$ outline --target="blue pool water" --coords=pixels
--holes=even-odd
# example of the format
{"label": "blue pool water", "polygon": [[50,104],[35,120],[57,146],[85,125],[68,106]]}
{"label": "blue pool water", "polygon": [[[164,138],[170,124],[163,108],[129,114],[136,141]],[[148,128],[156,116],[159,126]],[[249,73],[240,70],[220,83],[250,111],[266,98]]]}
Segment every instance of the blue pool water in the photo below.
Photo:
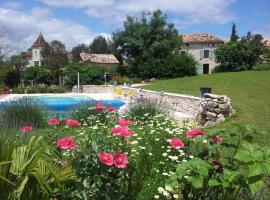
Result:
{"label": "blue pool water", "polygon": [[87,96],[83,95],[76,95],[72,96],[46,96],[32,97],[46,107],[49,110],[55,113],[57,113],[64,114],[69,112],[73,109],[82,105],[92,105],[98,103],[96,102],[101,102],[105,105],[108,106],[112,106],[118,109],[125,104],[124,103],[124,102],[120,100],[105,100],[97,101]]}
{"label": "blue pool water", "polygon": [[85,95],[77,95],[61,96],[47,95],[43,95],[45,96],[40,96],[26,97],[32,99],[36,102],[45,107],[48,112],[53,115],[58,113],[64,115],[68,114],[68,113],[74,109],[83,105],[94,105],[99,102],[100,102],[107,106],[112,106],[117,109],[118,109],[125,104],[123,101],[115,99],[113,100],[103,100],[97,101]]}

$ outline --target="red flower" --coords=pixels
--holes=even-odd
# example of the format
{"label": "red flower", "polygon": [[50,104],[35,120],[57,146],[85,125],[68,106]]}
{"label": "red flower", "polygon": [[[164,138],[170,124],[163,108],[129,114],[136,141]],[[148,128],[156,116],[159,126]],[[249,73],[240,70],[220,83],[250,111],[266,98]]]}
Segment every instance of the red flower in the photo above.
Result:
{"label": "red flower", "polygon": [[110,106],[109,108],[108,106],[108,111],[111,112],[117,111],[116,110],[114,107]]}
{"label": "red flower", "polygon": [[119,119],[118,121],[118,125],[122,126],[120,127],[125,127],[130,125],[131,123],[131,121],[124,119]]}
{"label": "red flower", "polygon": [[94,106],[96,107],[96,112],[102,111],[106,109],[105,105],[102,103],[98,103]]}
{"label": "red flower", "polygon": [[173,138],[172,140],[171,138],[170,144],[172,148],[176,149],[180,149],[184,147],[184,142],[181,140],[177,138]]}
{"label": "red flower", "polygon": [[126,155],[119,152],[116,152],[113,157],[113,161],[116,168],[125,168],[128,162],[128,157]]}
{"label": "red flower", "polygon": [[28,132],[32,131],[32,126],[25,126],[21,128],[20,131],[23,132]]}
{"label": "red flower", "polygon": [[62,138],[57,140],[57,147],[61,148],[59,149],[64,149],[64,150],[68,149],[72,149],[76,148],[77,145],[76,144],[75,140],[72,138],[67,136],[67,137]]}
{"label": "red flower", "polygon": [[211,138],[209,138],[210,143],[211,142],[217,143],[223,141],[223,138],[219,136],[215,136]]}
{"label": "red flower", "polygon": [[116,127],[112,129],[112,133],[116,135],[120,135],[127,138],[131,136],[132,136],[132,132],[126,127]]}
{"label": "red flower", "polygon": [[68,119],[64,120],[64,123],[70,126],[80,126],[81,125],[78,121],[71,119]]}
{"label": "red flower", "polygon": [[48,125],[57,125],[61,122],[59,120],[55,118],[52,118],[48,120]]}
{"label": "red flower", "polygon": [[202,135],[206,134],[208,133],[200,130],[189,130],[189,132],[188,130],[186,134],[187,136],[187,137],[191,139],[191,138]]}
{"label": "red flower", "polygon": [[113,164],[113,155],[109,153],[103,152],[102,151],[99,155],[99,158],[102,163],[108,166],[112,166]]}

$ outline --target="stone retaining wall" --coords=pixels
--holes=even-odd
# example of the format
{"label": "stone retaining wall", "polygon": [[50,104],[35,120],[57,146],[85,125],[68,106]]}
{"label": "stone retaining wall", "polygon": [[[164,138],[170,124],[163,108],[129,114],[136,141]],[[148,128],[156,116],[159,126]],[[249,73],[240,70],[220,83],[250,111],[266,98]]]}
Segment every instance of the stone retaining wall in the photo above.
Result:
{"label": "stone retaining wall", "polygon": [[[147,98],[155,100],[160,106],[165,108],[170,111],[175,111],[183,113],[192,116],[203,126],[207,127],[215,125],[224,121],[226,117],[229,117],[232,113],[232,107],[230,102],[230,98],[226,96],[220,96],[212,94],[205,94],[202,98],[191,96],[179,94],[169,93],[164,93],[148,90],[143,90],[135,88],[124,87],[118,86],[119,87],[109,86],[83,85],[81,91],[85,93],[115,93],[115,88],[122,88],[124,96],[128,96],[129,99]],[[77,92],[77,87],[75,86],[72,90],[73,92]]]}
{"label": "stone retaining wall", "polygon": [[204,94],[204,95],[202,99],[197,117],[197,121],[202,125],[206,127],[210,127],[220,123],[224,122],[227,117],[231,116],[231,115],[233,111],[230,100],[231,99],[226,96],[222,95],[222,96],[211,94]]}

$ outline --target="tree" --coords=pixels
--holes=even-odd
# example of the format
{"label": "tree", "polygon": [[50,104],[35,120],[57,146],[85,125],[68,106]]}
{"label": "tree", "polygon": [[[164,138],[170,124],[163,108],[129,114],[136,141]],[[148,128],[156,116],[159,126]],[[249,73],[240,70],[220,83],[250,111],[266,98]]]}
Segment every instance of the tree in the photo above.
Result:
{"label": "tree", "polygon": [[60,81],[60,71],[59,73],[60,68],[65,67],[68,63],[68,58],[67,56],[65,44],[61,43],[60,41],[54,40],[50,43],[46,43],[41,52],[41,54],[43,58],[42,64],[49,67],[51,69],[56,72],[57,76],[55,77],[55,81],[59,83]]}
{"label": "tree", "polygon": [[144,78],[161,77],[173,77],[175,74],[169,74],[164,72],[164,70],[160,71],[166,62],[167,66],[166,67],[167,69],[174,68],[174,63],[167,61],[167,60],[172,58],[174,52],[179,52],[181,45],[181,41],[175,28],[173,24],[167,22],[167,18],[159,9],[151,14],[143,13],[141,18],[130,17],[129,15],[124,23],[124,30],[113,33],[113,43],[114,47],[117,51],[117,56],[121,56],[121,60],[125,60],[127,63],[127,72],[129,76]]}
{"label": "tree", "polygon": [[90,45],[90,51],[91,53],[102,54],[110,53],[109,41],[108,41],[102,36],[97,36]]}
{"label": "tree", "polygon": [[18,70],[11,70],[9,71],[8,71],[4,79],[4,81],[5,85],[6,85],[12,88],[18,86],[20,82],[20,74]]}
{"label": "tree", "polygon": [[24,70],[22,74],[22,79],[28,80],[32,80],[37,84],[44,84],[48,85],[52,82],[53,78],[53,72],[44,66],[38,66],[34,67],[29,67]]}
{"label": "tree", "polygon": [[71,63],[64,71],[64,75],[67,76],[67,80],[66,82],[67,86],[71,87],[77,84],[77,74],[79,71],[80,75],[80,83],[83,85],[90,85],[88,84],[100,85],[104,83],[104,78],[103,78],[105,71],[105,69],[101,67],[97,66],[92,66],[90,67],[83,64],[77,63]]}
{"label": "tree", "polygon": [[252,66],[261,61],[261,56],[265,50],[265,48],[263,42],[263,38],[262,36],[258,34],[252,35],[252,33],[248,32],[246,36],[242,37],[240,41],[226,43],[220,46],[215,52],[217,62],[221,63],[221,64],[226,70],[231,71],[236,71],[249,70],[253,67]]}
{"label": "tree", "polygon": [[87,53],[90,52],[89,46],[88,48],[85,44],[80,44],[75,47],[73,47],[72,52],[72,61],[75,62],[79,62],[81,60],[80,55],[80,53],[85,52]]}
{"label": "tree", "polygon": [[10,57],[10,63],[12,64],[13,68],[17,70],[21,73],[23,69],[24,69],[28,62],[26,59],[26,57],[22,55],[14,55]]}
{"label": "tree", "polygon": [[235,23],[232,24],[232,29],[230,41],[235,42],[239,39],[239,35],[238,37]]}

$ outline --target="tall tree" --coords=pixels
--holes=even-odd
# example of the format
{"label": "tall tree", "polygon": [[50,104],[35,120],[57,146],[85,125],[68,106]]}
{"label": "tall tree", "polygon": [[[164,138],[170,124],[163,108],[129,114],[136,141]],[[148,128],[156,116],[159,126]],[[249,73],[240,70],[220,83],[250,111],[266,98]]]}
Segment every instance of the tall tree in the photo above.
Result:
{"label": "tall tree", "polygon": [[[172,58],[176,61],[178,59],[182,59],[182,56],[172,55],[173,54],[178,54],[181,44],[181,40],[173,24],[167,22],[167,17],[159,10],[152,13],[143,13],[141,18],[137,18],[128,16],[124,24],[124,30],[113,33],[113,39],[114,47],[118,53],[127,63],[127,72],[129,76],[134,76],[142,78],[163,77],[173,77],[175,72],[180,76],[182,75],[179,73],[183,67],[182,62],[177,62],[182,65],[175,65],[175,63],[167,61]],[[168,70],[166,72],[163,70],[165,63]],[[172,73],[167,73],[169,69]]]}
{"label": "tall tree", "polygon": [[101,36],[98,36],[94,39],[90,45],[90,52],[93,53],[102,54],[106,53],[110,53],[110,49],[109,44],[105,37],[104,37],[100,35]]}
{"label": "tall tree", "polygon": [[238,40],[239,39],[239,35],[238,37],[235,23],[232,24],[232,29],[230,41],[234,42]]}
{"label": "tall tree", "polygon": [[246,36],[242,37],[241,40],[234,42],[229,42],[222,45],[217,49],[215,53],[217,61],[223,65],[229,71],[235,71],[250,70],[255,64],[260,62],[261,61],[261,57],[265,51],[265,47],[263,42],[263,38],[260,34],[256,34],[254,35],[250,32],[248,32]]}
{"label": "tall tree", "polygon": [[86,52],[90,52],[89,47],[88,47],[84,44],[80,44],[78,45],[74,47],[73,46],[72,53],[72,61],[77,62],[81,60],[80,55],[80,53],[84,52],[88,53]]}
{"label": "tall tree", "polygon": [[43,48],[41,52],[42,58],[43,56],[43,60],[42,64],[47,66],[51,69],[56,72],[57,76],[55,80],[56,82],[60,83],[60,68],[67,66],[68,62],[68,58],[67,56],[65,44],[57,40],[53,40],[52,42],[46,44]]}

